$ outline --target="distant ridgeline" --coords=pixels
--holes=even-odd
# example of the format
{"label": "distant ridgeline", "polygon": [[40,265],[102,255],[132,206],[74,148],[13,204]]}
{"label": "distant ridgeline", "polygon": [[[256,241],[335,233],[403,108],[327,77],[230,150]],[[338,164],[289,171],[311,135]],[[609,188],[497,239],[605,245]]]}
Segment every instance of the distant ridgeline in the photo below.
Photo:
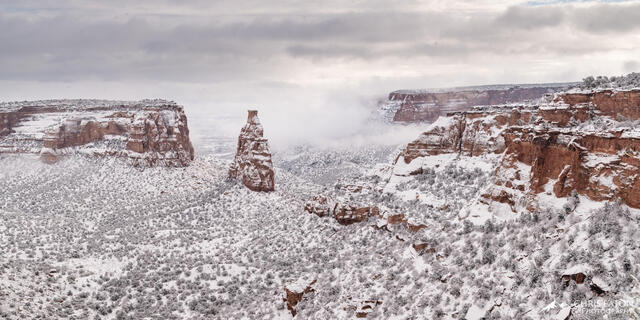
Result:
{"label": "distant ridgeline", "polygon": [[187,119],[182,107],[173,102],[161,100],[123,101],[93,100],[47,100],[43,101],[8,102],[0,104],[0,153],[25,154],[38,154],[44,162],[54,162],[64,155],[71,154],[118,157],[129,159],[136,166],[186,166],[193,160],[194,150],[189,138]]}
{"label": "distant ridgeline", "polygon": [[432,122],[449,113],[469,110],[475,106],[482,106],[512,104],[526,104],[535,105],[545,102],[556,93],[571,90],[628,90],[640,87],[640,73],[631,73],[623,76],[599,76],[595,77],[591,76],[584,78],[581,82],[559,83],[526,84],[514,85],[492,85],[416,90],[398,90],[390,93],[385,101],[380,104],[380,111],[383,117],[389,121],[403,123]]}
{"label": "distant ridgeline", "polygon": [[457,88],[424,90],[400,90],[389,93],[387,100],[380,105],[384,118],[390,121],[403,123],[432,122],[441,116],[445,116],[449,113],[468,110],[475,106],[508,104],[513,103],[536,103],[547,95],[567,89],[572,84],[566,83],[551,84],[505,85],[462,87]]}

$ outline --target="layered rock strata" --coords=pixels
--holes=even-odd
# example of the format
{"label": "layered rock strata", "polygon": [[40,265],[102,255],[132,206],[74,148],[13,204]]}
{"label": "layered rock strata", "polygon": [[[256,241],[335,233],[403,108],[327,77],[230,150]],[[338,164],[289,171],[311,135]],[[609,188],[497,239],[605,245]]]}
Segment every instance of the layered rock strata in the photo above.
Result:
{"label": "layered rock strata", "polygon": [[268,142],[263,136],[263,128],[258,118],[256,110],[249,110],[247,123],[241,130],[238,140],[237,150],[236,155],[229,171],[229,177],[233,179],[239,179],[249,190],[267,192],[275,190],[273,167]]}
{"label": "layered rock strata", "polygon": [[135,166],[186,166],[194,159],[194,150],[189,138],[189,131],[183,107],[169,101],[161,100],[121,101],[93,100],[48,100],[44,101],[0,103],[0,153],[18,153],[39,154],[45,162],[55,162],[62,156],[70,154],[86,154],[94,156],[111,156],[129,159]]}
{"label": "layered rock strata", "polygon": [[345,201],[334,200],[322,195],[314,196],[314,197],[305,204],[304,210],[320,217],[328,216],[334,218],[340,225],[347,225],[364,222],[371,218],[378,229],[389,231],[388,226],[398,225],[412,233],[416,233],[423,229],[427,229],[425,224],[413,224],[408,221],[404,214],[394,214],[382,211],[376,206],[367,205]]}
{"label": "layered rock strata", "polygon": [[380,212],[378,208],[374,206],[369,206],[352,203],[346,203],[334,202],[324,196],[320,195],[315,197],[306,203],[304,210],[310,213],[315,214],[320,217],[329,216],[335,218],[337,222],[343,225],[348,225],[365,221],[370,217],[374,216],[378,216]]}
{"label": "layered rock strata", "polygon": [[556,96],[553,103],[531,107],[486,107],[467,112],[454,113],[436,122],[416,140],[408,144],[396,161],[410,163],[417,158],[445,153],[455,153],[467,156],[476,156],[489,153],[503,154],[502,159],[492,178],[493,184],[482,197],[488,201],[496,201],[510,205],[513,210],[528,203],[531,211],[531,197],[542,192],[552,193],[557,197],[566,197],[575,192],[586,196],[596,201],[619,199],[631,207],[640,208],[640,143],[640,131],[632,123],[640,118],[640,89],[616,92],[604,91],[581,93],[563,93]]}
{"label": "layered rock strata", "polygon": [[451,112],[466,111],[475,106],[496,105],[528,102],[533,104],[547,95],[566,89],[566,84],[556,85],[497,86],[471,87],[437,91],[411,91],[403,90],[390,93],[387,100],[382,106],[393,122],[411,123],[420,122],[432,122]]}

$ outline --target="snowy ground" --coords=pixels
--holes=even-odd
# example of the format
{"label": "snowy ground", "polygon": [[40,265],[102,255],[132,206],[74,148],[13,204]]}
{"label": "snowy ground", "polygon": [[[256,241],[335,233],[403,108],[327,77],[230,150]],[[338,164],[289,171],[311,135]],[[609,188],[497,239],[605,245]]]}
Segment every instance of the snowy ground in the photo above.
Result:
{"label": "snowy ground", "polygon": [[[0,314],[3,318],[147,319],[291,319],[283,301],[284,287],[317,280],[312,291],[296,307],[298,319],[350,319],[364,311],[369,319],[478,319],[487,314],[496,319],[556,319],[571,311],[575,319],[602,319],[603,312],[625,320],[640,307],[640,252],[637,241],[640,236],[639,213],[616,204],[595,203],[581,197],[566,199],[540,199],[543,210],[529,214],[513,214],[513,218],[472,224],[457,213],[469,206],[487,184],[492,161],[475,163],[455,158],[423,160],[442,163],[418,176],[401,176],[403,168],[391,167],[397,146],[328,152],[300,148],[274,155],[276,170],[276,193],[254,193],[226,178],[228,161],[214,155],[198,155],[191,167],[135,169],[118,160],[68,157],[52,167],[27,156],[4,156],[0,158],[0,257]],[[334,192],[337,197],[348,197],[382,207],[386,214],[400,212],[429,227],[413,234],[398,226],[388,226],[389,232],[372,227],[376,220],[343,227],[330,217],[320,218],[302,210],[306,201],[315,195]],[[351,194],[333,186],[349,182],[368,186],[365,193]],[[585,283],[564,285],[562,274],[585,272]],[[606,293],[598,297],[589,286],[594,283]],[[411,245],[426,242],[426,249],[417,251]]]}

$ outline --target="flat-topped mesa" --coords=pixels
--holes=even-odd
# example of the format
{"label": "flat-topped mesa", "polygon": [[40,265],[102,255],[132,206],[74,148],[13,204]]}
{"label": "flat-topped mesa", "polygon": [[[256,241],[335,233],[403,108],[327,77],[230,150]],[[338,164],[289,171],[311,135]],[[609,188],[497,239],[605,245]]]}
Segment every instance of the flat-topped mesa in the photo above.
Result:
{"label": "flat-topped mesa", "polygon": [[528,85],[518,86],[514,85],[466,87],[436,90],[401,90],[390,93],[387,100],[382,107],[390,120],[394,122],[410,123],[419,122],[432,122],[451,112],[471,110],[474,106],[507,104],[508,103],[535,103],[547,95],[566,89],[566,84],[543,84],[539,85]]}
{"label": "flat-topped mesa", "polygon": [[248,116],[247,123],[242,129],[238,139],[238,143],[237,152],[229,171],[229,177],[233,179],[240,179],[245,186],[251,190],[268,192],[274,190],[274,174],[270,151],[267,139],[263,137],[263,128],[258,118],[256,110],[248,110]]}
{"label": "flat-topped mesa", "polygon": [[509,204],[514,211],[520,203],[532,203],[527,200],[543,192],[552,193],[557,197],[565,197],[576,192],[597,201],[621,199],[625,204],[640,209],[640,149],[640,130],[630,120],[640,120],[640,90],[615,91],[603,90],[594,92],[558,94],[553,102],[545,105],[522,107],[484,107],[465,112],[453,113],[449,116],[440,118],[414,141],[408,144],[397,160],[408,164],[418,158],[441,154],[454,153],[463,156],[478,156],[488,154],[503,154],[492,178],[492,184],[483,195],[485,199]]}
{"label": "flat-topped mesa", "polygon": [[123,101],[97,100],[44,100],[42,101],[10,102],[0,104],[0,153],[39,154],[44,162],[55,162],[62,156],[72,154],[82,154],[96,156],[113,156],[129,159],[134,166],[186,166],[194,159],[194,150],[189,138],[189,132],[186,116],[182,107],[173,102],[161,100]]}

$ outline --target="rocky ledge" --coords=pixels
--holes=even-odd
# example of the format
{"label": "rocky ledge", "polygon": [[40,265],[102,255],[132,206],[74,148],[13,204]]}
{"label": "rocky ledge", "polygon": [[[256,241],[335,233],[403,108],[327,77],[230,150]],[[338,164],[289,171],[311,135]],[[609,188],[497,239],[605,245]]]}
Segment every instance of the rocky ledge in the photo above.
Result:
{"label": "rocky ledge", "polygon": [[60,157],[71,154],[82,154],[94,156],[111,156],[129,159],[136,166],[186,166],[194,159],[194,150],[189,138],[189,132],[186,116],[182,107],[173,102],[161,100],[123,101],[95,100],[47,100],[41,101],[8,102],[0,104],[0,153],[27,154],[39,154],[44,162],[56,162]]}

